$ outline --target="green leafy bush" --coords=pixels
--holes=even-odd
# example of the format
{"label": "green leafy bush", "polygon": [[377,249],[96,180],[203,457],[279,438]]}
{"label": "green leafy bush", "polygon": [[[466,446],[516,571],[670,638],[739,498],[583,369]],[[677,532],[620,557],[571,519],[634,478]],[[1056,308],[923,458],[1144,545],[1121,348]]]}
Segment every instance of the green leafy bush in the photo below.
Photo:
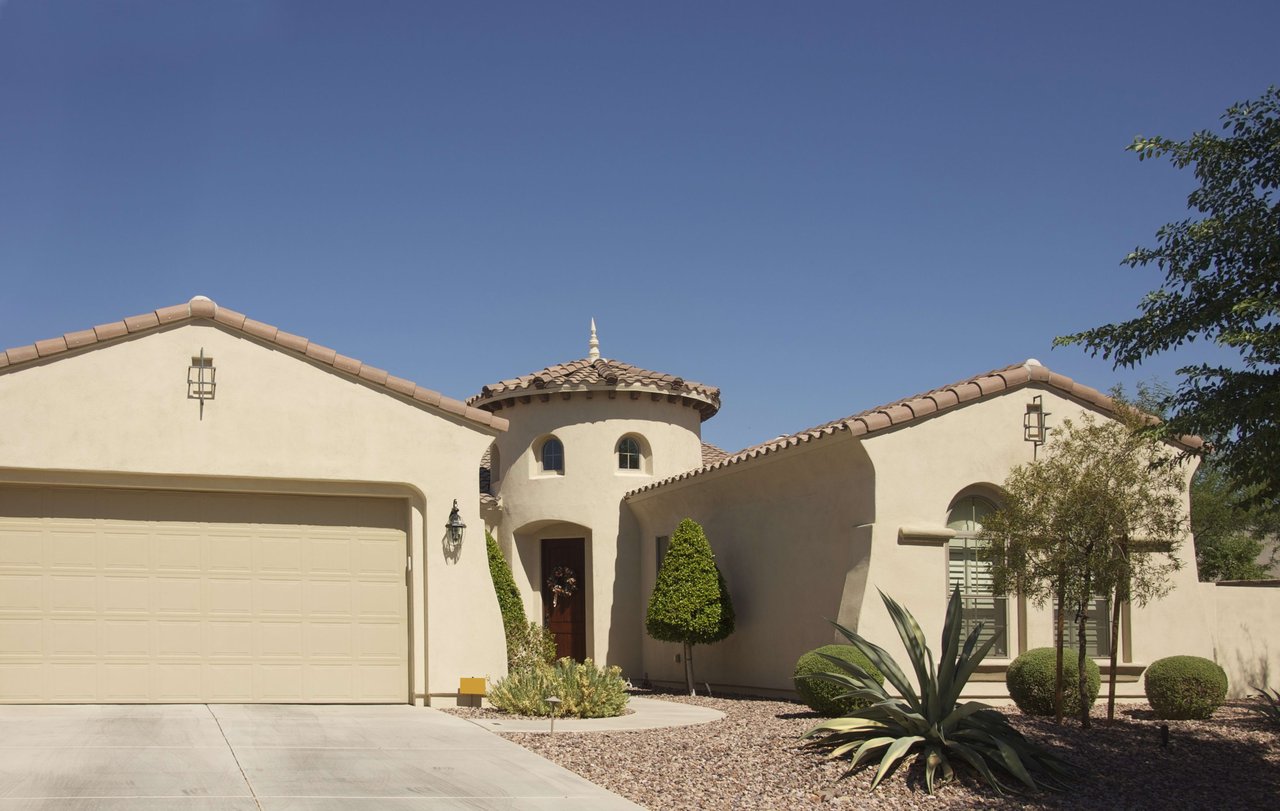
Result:
{"label": "green leafy bush", "polygon": [[[1031,649],[1017,657],[1010,665],[1006,674],[1006,684],[1011,698],[1023,713],[1036,716],[1050,716],[1055,715],[1056,649],[1051,647]],[[1063,672],[1063,712],[1065,717],[1077,717],[1082,713],[1079,692],[1079,674],[1077,656],[1068,649],[1064,651]],[[1090,708],[1097,699],[1100,687],[1100,672],[1097,664],[1090,659],[1086,659],[1087,701]]]}
{"label": "green leafy bush", "polygon": [[1222,668],[1210,660],[1194,656],[1173,656],[1153,661],[1144,674],[1145,693],[1158,717],[1168,719],[1207,719],[1224,702],[1228,688],[1228,679]]}
{"label": "green leafy bush", "polygon": [[539,624],[530,622],[507,636],[507,653],[509,672],[526,670],[539,666],[548,666],[555,662],[556,646],[554,634]]}
{"label": "green leafy bush", "polygon": [[888,652],[838,624],[836,628],[880,671],[902,698],[891,698],[874,678],[857,666],[834,658],[830,661],[838,669],[824,676],[847,689],[854,696],[872,703],[843,717],[826,721],[806,733],[818,748],[831,749],[830,756],[851,755],[849,774],[870,765],[871,758],[882,752],[872,789],[904,758],[915,754],[923,764],[926,790],[932,794],[936,783],[954,779],[954,763],[962,762],[973,768],[999,794],[1011,786],[1005,783],[1011,777],[1030,789],[1063,789],[1066,784],[1068,765],[1048,751],[1024,738],[999,711],[977,701],[957,702],[963,688],[996,641],[994,636],[979,644],[981,624],[962,640],[961,599],[957,589],[949,599],[937,669],[918,623],[908,611],[886,595],[880,593],[906,649],[919,687],[918,693]]}
{"label": "green leafy bush", "polygon": [[530,634],[528,628],[529,624],[520,595],[509,565],[492,535],[486,531],[485,535],[488,560],[490,572],[502,618],[507,646],[508,668],[516,668],[516,659],[527,647]]}
{"label": "green leafy bush", "polygon": [[551,716],[552,710],[546,699],[552,696],[560,698],[561,703],[556,711],[557,716],[593,718],[618,716],[625,710],[628,699],[626,685],[617,666],[599,668],[589,659],[579,663],[566,657],[549,666],[544,664],[514,671],[490,686],[488,696],[490,703],[497,708],[513,714],[540,716]]}
{"label": "green leafy bush", "polygon": [[884,683],[884,678],[867,657],[850,645],[831,644],[805,653],[798,659],[793,676],[794,687],[804,703],[816,712],[828,716],[839,716],[868,705],[868,700],[844,697],[847,687],[816,676],[832,670],[832,657],[858,666],[880,684]]}

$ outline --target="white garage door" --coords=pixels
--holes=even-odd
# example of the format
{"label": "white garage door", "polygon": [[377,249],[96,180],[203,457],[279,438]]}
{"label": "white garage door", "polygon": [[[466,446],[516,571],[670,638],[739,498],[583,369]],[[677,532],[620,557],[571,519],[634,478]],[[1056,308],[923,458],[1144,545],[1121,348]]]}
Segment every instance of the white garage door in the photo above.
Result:
{"label": "white garage door", "polygon": [[0,486],[0,702],[405,702],[408,695],[408,651],[405,502],[391,499],[258,495]]}

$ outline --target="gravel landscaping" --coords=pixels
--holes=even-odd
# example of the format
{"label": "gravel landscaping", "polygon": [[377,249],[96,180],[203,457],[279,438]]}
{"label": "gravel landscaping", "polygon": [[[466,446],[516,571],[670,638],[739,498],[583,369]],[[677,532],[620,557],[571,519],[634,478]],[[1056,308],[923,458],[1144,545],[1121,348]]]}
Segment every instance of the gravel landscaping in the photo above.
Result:
{"label": "gravel landscaping", "polygon": [[[1001,798],[968,776],[926,796],[919,767],[900,769],[870,792],[871,770],[840,780],[847,760],[832,761],[805,749],[800,736],[821,720],[800,703],[751,697],[713,698],[652,694],[656,698],[713,707],[727,714],[723,720],[697,726],[644,731],[555,734],[503,733],[505,737],[649,809],[719,809],[886,808],[890,809],[985,808],[1120,809],[1273,808],[1280,806],[1280,734],[1264,721],[1251,717],[1240,701],[1221,708],[1210,721],[1157,721],[1146,704],[1119,705],[1115,724],[1107,725],[1103,701],[1094,707],[1095,727],[1085,732],[1076,724],[1026,717],[1011,707],[1004,710],[1017,728],[1030,738],[1056,745],[1057,753],[1079,767],[1082,778],[1071,793]],[[1161,746],[1160,723],[1169,724],[1169,746]]]}

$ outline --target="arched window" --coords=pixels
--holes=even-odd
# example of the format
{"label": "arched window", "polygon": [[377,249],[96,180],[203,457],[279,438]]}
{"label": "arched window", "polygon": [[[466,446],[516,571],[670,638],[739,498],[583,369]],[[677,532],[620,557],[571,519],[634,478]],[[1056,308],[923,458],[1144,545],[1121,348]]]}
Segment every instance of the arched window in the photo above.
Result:
{"label": "arched window", "polygon": [[634,470],[638,471],[642,469],[642,454],[639,442],[633,437],[628,436],[621,439],[618,443],[616,451],[618,460],[618,468],[622,470]]}
{"label": "arched window", "polygon": [[981,497],[967,496],[956,501],[949,512],[947,526],[957,533],[949,542],[948,593],[958,588],[961,595],[962,632],[966,637],[980,622],[983,626],[979,641],[984,641],[995,634],[999,637],[992,649],[992,655],[1002,657],[1008,656],[1008,640],[1007,599],[994,593],[991,561],[983,559],[982,553],[986,545],[979,536],[984,518],[996,510],[995,504]]}
{"label": "arched window", "polygon": [[565,466],[564,448],[562,442],[553,436],[543,442],[539,452],[539,459],[541,471],[545,473],[563,473]]}

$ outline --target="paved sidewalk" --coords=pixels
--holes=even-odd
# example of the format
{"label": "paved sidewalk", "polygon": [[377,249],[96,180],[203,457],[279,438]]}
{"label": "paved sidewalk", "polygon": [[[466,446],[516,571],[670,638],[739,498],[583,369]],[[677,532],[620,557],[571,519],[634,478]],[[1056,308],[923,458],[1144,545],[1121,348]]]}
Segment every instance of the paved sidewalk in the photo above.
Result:
{"label": "paved sidewalk", "polygon": [[106,809],[110,811],[256,811],[381,809],[439,811],[450,809],[525,811],[635,811],[640,807],[517,745],[440,711],[409,706],[205,705],[56,705],[52,706],[0,706],[0,811],[23,809]]}
{"label": "paved sidewalk", "polygon": [[[627,704],[632,714],[617,717],[594,719],[565,718],[555,719],[554,732],[593,732],[637,730],[697,725],[725,718],[724,712],[709,708],[644,697],[632,696]],[[473,723],[494,732],[550,732],[550,719],[523,720],[519,719],[467,718]]]}

